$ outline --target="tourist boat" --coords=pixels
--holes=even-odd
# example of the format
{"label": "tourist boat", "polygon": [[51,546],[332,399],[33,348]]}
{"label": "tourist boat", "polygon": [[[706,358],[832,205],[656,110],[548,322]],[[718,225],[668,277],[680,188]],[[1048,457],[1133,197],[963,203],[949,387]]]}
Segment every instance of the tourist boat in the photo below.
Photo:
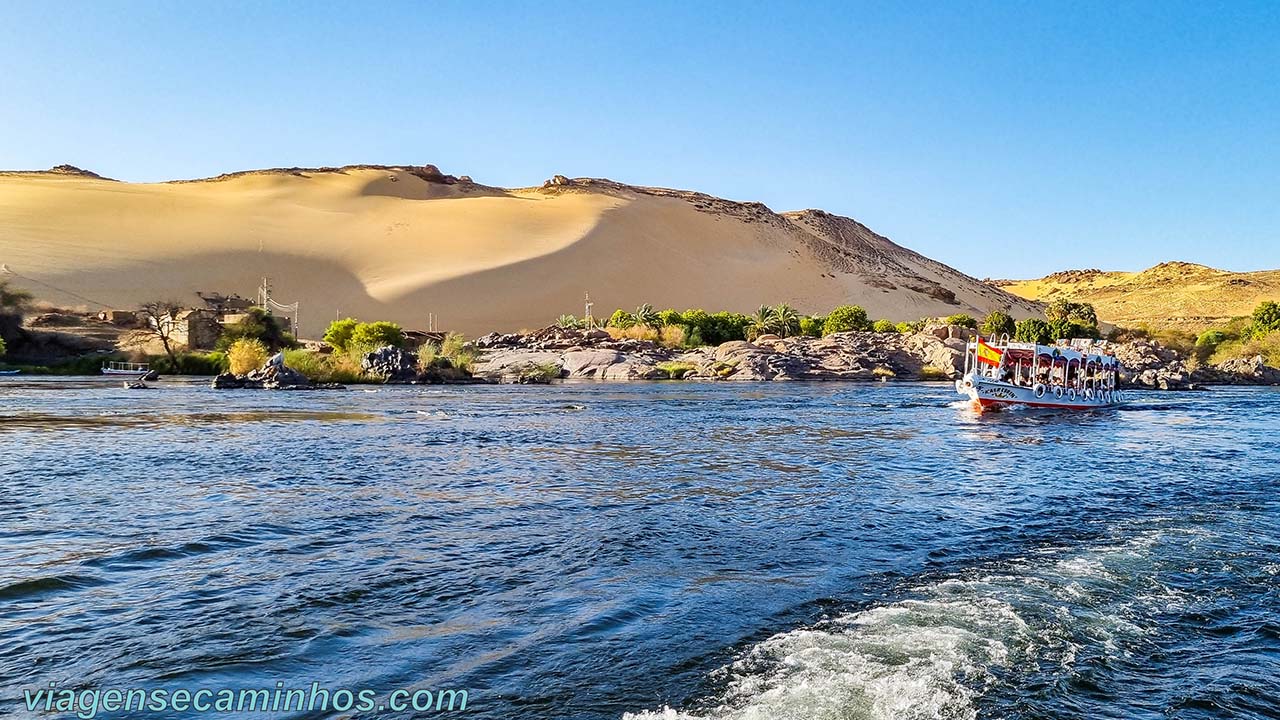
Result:
{"label": "tourist boat", "polygon": [[0,376],[9,375],[16,375],[22,372],[20,369],[14,369],[12,370],[0,370]]}
{"label": "tourist boat", "polygon": [[140,377],[145,376],[151,372],[149,364],[141,363],[105,362],[101,369],[102,375]]}
{"label": "tourist boat", "polygon": [[1082,410],[1114,406],[1124,401],[1124,393],[1118,387],[1120,366],[1108,342],[1097,340],[1060,341],[1055,345],[1009,341],[1008,337],[985,339],[979,336],[966,346],[964,375],[955,383],[957,392],[968,396],[983,410],[1017,406]]}

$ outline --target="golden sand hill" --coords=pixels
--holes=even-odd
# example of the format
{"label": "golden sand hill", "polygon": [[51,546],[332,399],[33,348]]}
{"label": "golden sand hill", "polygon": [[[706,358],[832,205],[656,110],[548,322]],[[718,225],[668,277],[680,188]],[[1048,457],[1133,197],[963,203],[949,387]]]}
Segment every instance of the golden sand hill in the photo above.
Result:
{"label": "golden sand hill", "polygon": [[0,259],[13,274],[7,277],[47,302],[68,306],[131,308],[146,300],[173,299],[196,304],[195,291],[253,294],[262,276],[271,276],[277,301],[300,302],[303,333],[314,337],[336,315],[389,320],[424,329],[429,312],[438,315],[441,327],[472,333],[544,326],[563,313],[582,314],[584,292],[590,292],[598,316],[647,302],[659,307],[722,309],[749,312],[762,303],[789,302],[802,312],[821,312],[841,303],[860,303],[874,316],[899,320],[1008,307],[1019,317],[1038,312],[1033,304],[899,246],[853,220],[814,210],[777,214],[759,203],[739,203],[690,192],[630,186],[607,180],[554,178],[538,188],[503,189],[441,174],[436,168],[368,166],[251,171],[202,180],[147,184],[123,183],[65,166],[49,172],[0,172]]}
{"label": "golden sand hill", "polygon": [[1265,300],[1280,300],[1280,270],[1237,273],[1186,262],[1166,262],[1140,272],[1106,272],[1094,269],[1059,272],[1040,279],[1016,281],[1002,280],[988,281],[993,285],[1025,298],[1045,302],[1063,299],[1093,303],[1101,320],[1121,325],[1184,326],[1198,328],[1221,323],[1233,317],[1249,315],[1257,304]]}

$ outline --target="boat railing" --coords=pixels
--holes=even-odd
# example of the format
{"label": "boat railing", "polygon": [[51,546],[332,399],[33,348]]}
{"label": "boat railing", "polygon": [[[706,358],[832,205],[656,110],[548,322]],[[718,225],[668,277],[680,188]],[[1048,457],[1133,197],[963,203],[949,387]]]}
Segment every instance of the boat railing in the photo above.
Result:
{"label": "boat railing", "polygon": [[104,362],[102,369],[124,372],[148,372],[150,368],[148,363],[111,362]]}

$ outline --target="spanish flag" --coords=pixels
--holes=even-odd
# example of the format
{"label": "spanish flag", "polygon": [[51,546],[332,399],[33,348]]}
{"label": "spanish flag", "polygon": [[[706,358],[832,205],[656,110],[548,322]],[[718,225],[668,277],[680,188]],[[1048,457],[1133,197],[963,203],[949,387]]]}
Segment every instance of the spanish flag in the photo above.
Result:
{"label": "spanish flag", "polygon": [[978,339],[976,355],[978,361],[993,366],[1001,366],[1003,351],[989,345],[979,337]]}

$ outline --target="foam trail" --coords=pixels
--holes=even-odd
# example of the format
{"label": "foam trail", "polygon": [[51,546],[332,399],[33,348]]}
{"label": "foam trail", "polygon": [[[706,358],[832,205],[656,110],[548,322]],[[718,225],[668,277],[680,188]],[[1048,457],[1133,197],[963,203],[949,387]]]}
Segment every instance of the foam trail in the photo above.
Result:
{"label": "foam trail", "polygon": [[687,710],[665,709],[624,715],[624,720],[914,720],[928,718],[971,720],[977,717],[977,699],[999,683],[1014,682],[1021,669],[1043,664],[1070,675],[1082,646],[1104,654],[1124,653],[1124,647],[1150,632],[1153,612],[1182,598],[1159,583],[1151,546],[1162,541],[1186,542],[1157,531],[1120,544],[1064,552],[1051,550],[1003,564],[999,568],[909,589],[907,599],[850,613],[808,628],[780,633],[746,650],[736,661],[714,673],[712,680],[722,681],[725,690]]}
{"label": "foam trail", "polygon": [[671,709],[625,716],[628,720],[718,718],[739,720],[849,718],[975,718],[973,699],[978,689],[994,680],[989,669],[1009,663],[1012,648],[1026,643],[1027,627],[1009,605],[995,600],[939,597],[930,599],[908,600],[847,615],[817,626],[776,635],[750,649],[744,656],[723,671],[730,676],[728,689],[717,705],[704,714],[686,714]]}

